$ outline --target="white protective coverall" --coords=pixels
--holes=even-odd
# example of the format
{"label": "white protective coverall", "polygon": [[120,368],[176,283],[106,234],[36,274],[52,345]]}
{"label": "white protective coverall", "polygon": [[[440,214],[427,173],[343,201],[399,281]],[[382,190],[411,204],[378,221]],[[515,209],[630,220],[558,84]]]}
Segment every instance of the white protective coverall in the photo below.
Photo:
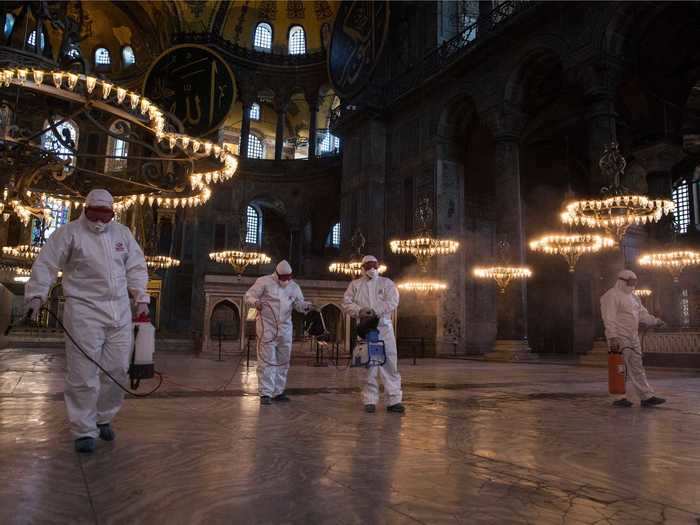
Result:
{"label": "white protective coverall", "polygon": [[258,339],[258,362],[257,366],[259,395],[273,398],[284,393],[290,364],[293,332],[292,317],[292,308],[302,313],[307,313],[312,307],[311,303],[305,301],[300,287],[292,280],[284,287],[275,274],[259,277],[245,295],[245,303],[252,308],[262,304],[256,323],[256,331]]}
{"label": "white protective coverall", "polygon": [[[647,380],[642,359],[642,351],[638,331],[640,323],[650,325],[659,324],[661,320],[651,315],[641,303],[640,299],[634,293],[634,287],[628,286],[625,281],[618,279],[613,287],[601,296],[601,313],[605,329],[606,339],[610,342],[614,338],[618,339],[624,358],[626,370],[625,381],[627,390],[631,386],[641,400],[645,400],[654,396],[654,392]],[[632,278],[636,279],[636,275],[627,269],[619,273],[623,279]]]}
{"label": "white protective coverall", "polygon": [[[61,227],[50,236],[33,265],[30,279],[25,286],[25,298],[39,297],[45,303],[59,270],[63,270],[62,285],[65,302],[63,324],[84,351],[103,366],[120,384],[125,384],[133,340],[132,315],[128,293],[130,290],[136,303],[149,303],[149,297],[146,293],[148,274],[143,252],[127,227],[112,221],[100,232],[93,230],[84,213],[79,218]],[[65,400],[72,433],[77,438],[99,436],[97,425],[109,423],[118,412],[123,402],[123,392],[77,349],[66,336],[67,370],[65,380]]]}
{"label": "white protective coverall", "polygon": [[379,328],[380,340],[384,341],[386,356],[385,365],[369,367],[366,372],[365,382],[362,392],[363,401],[365,405],[376,405],[379,399],[379,388],[376,374],[381,374],[386,396],[385,402],[386,406],[395,405],[402,402],[401,377],[398,370],[397,346],[391,317],[393,312],[399,307],[399,292],[392,280],[379,276],[369,279],[366,275],[352,281],[345,292],[342,306],[345,313],[355,318],[359,318],[360,311],[364,309],[372,309],[379,318]]}

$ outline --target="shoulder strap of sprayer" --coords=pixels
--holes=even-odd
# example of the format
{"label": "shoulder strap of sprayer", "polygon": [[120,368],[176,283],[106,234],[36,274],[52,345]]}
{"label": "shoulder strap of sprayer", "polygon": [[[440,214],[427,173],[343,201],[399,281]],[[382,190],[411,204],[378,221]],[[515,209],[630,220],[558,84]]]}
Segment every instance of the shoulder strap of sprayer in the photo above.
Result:
{"label": "shoulder strap of sprayer", "polygon": [[[138,324],[134,324],[134,329],[132,351],[130,370],[133,370],[135,363],[135,355],[136,347],[135,343],[138,333],[139,328]],[[140,385],[140,379],[134,379],[130,377],[130,385],[132,390],[136,390]]]}

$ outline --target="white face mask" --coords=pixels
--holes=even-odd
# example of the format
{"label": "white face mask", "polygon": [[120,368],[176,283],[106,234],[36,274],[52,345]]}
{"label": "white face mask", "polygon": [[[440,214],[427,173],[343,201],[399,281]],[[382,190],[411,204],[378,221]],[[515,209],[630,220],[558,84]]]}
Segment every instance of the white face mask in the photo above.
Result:
{"label": "white face mask", "polygon": [[377,277],[378,275],[378,269],[374,268],[368,269],[370,270],[365,271],[365,274],[369,279],[373,279]]}
{"label": "white face mask", "polygon": [[93,231],[96,233],[100,233],[104,232],[106,228],[108,223],[103,223],[98,221],[96,222],[91,221],[87,221],[88,227]]}

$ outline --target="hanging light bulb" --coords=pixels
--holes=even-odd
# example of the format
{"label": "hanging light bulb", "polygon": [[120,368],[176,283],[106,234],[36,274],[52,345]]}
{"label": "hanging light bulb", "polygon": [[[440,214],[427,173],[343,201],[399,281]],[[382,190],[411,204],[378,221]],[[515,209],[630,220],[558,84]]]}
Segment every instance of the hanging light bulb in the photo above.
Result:
{"label": "hanging light bulb", "polygon": [[137,94],[132,92],[130,93],[129,93],[131,109],[135,110],[139,102],[140,96]]}
{"label": "hanging light bulb", "polygon": [[68,87],[71,91],[74,90],[78,82],[79,77],[77,74],[71,73],[67,73],[68,83]]}
{"label": "hanging light bulb", "polygon": [[171,150],[173,150],[175,146],[177,141],[177,137],[174,135],[169,135],[168,138],[169,146]]}
{"label": "hanging light bulb", "polygon": [[142,114],[144,114],[148,111],[151,104],[146,98],[142,98],[140,104],[140,110]]}
{"label": "hanging light bulb", "polygon": [[97,82],[97,78],[96,77],[86,76],[85,79],[86,87],[88,94],[92,94]]}
{"label": "hanging light bulb", "polygon": [[32,71],[34,83],[37,84],[42,84],[43,82],[45,72],[39,69],[35,69]]}
{"label": "hanging light bulb", "polygon": [[209,142],[205,142],[204,147],[205,153],[206,155],[210,155],[213,145],[213,144]]}
{"label": "hanging light bulb", "polygon": [[53,82],[56,88],[59,89],[61,88],[63,77],[63,73],[59,71],[54,71],[53,73],[52,71],[52,76]]}
{"label": "hanging light bulb", "polygon": [[117,102],[118,104],[122,104],[127,94],[127,90],[123,88],[119,87],[117,89]]}
{"label": "hanging light bulb", "polygon": [[109,96],[111,92],[113,85],[107,82],[103,81],[102,82],[102,98],[106,100]]}
{"label": "hanging light bulb", "polygon": [[28,69],[22,68],[17,68],[16,73],[17,71],[17,77],[21,85],[23,85],[27,78],[28,73]]}
{"label": "hanging light bulb", "polygon": [[198,153],[200,148],[201,144],[198,140],[194,139],[193,141],[192,139],[192,149],[194,153]]}
{"label": "hanging light bulb", "polygon": [[181,143],[184,149],[186,150],[189,145],[190,141],[190,137],[185,135],[184,135],[180,137]]}

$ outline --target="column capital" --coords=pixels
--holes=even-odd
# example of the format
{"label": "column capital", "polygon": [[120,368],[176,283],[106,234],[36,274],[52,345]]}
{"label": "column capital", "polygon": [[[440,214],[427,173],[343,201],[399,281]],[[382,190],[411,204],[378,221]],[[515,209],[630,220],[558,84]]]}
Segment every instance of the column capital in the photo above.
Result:
{"label": "column capital", "polygon": [[583,64],[575,68],[570,71],[571,81],[582,86],[584,98],[587,102],[592,103],[602,100],[607,101],[614,100],[616,92],[622,76],[622,66],[617,61],[610,57],[603,57]]}
{"label": "column capital", "polygon": [[518,142],[526,123],[527,115],[515,107],[509,104],[500,104],[479,114],[480,118],[489,129],[497,142]]}

